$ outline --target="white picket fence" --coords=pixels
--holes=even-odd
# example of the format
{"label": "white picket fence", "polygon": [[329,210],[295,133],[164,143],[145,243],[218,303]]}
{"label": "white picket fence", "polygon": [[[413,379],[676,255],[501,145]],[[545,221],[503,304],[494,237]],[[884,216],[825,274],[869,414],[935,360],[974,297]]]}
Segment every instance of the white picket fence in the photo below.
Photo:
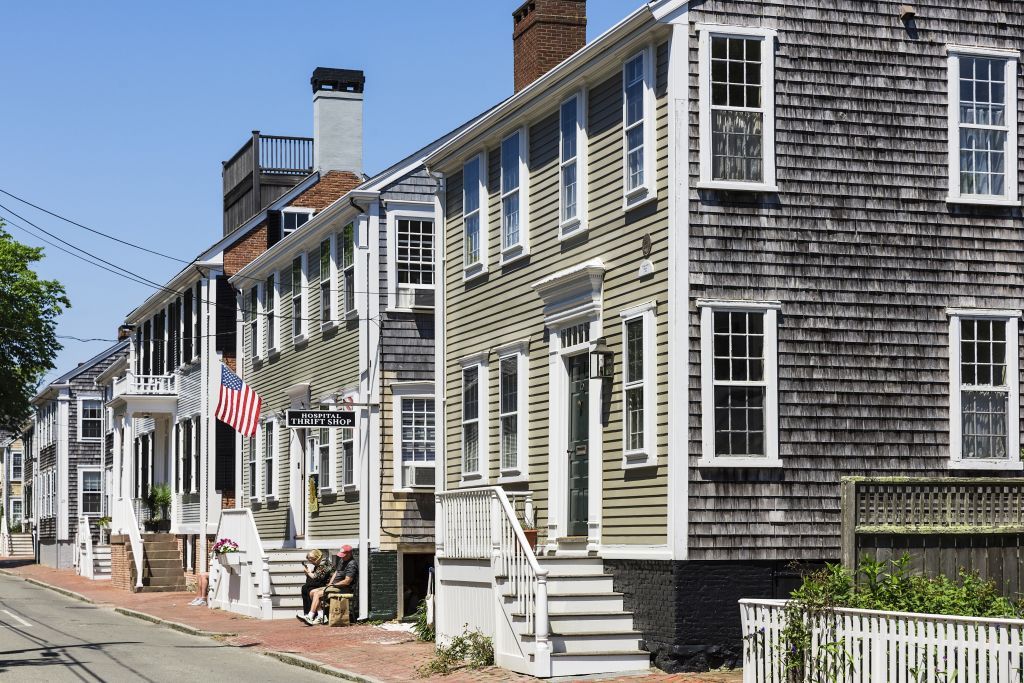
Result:
{"label": "white picket fence", "polygon": [[801,667],[787,667],[787,643],[782,635],[787,625],[786,600],[740,600],[744,646],[743,683],[1024,683],[1024,620],[980,618],[849,609],[836,609],[811,617],[804,617],[811,642]]}

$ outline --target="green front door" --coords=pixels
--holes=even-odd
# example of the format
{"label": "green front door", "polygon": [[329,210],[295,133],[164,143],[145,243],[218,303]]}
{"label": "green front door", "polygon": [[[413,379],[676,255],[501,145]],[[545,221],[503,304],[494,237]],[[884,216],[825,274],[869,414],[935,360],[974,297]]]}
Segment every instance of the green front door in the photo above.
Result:
{"label": "green front door", "polygon": [[588,354],[582,354],[568,358],[569,382],[569,438],[568,449],[569,495],[568,536],[586,536],[588,532],[588,481],[589,459],[588,454],[589,432],[589,363]]}

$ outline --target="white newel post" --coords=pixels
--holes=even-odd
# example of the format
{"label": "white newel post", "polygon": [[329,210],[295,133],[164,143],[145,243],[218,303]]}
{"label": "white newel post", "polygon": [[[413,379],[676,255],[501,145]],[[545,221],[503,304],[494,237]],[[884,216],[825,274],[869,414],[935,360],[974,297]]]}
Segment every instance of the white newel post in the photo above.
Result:
{"label": "white newel post", "polygon": [[265,553],[261,555],[261,567],[259,575],[260,607],[261,612],[264,618],[272,618],[272,605],[270,593],[270,574],[269,555]]}
{"label": "white newel post", "polygon": [[442,499],[439,495],[435,495],[435,507],[437,519],[435,523],[435,557],[444,557],[445,530],[447,521],[446,514],[446,507],[442,501]]}
{"label": "white newel post", "polygon": [[498,498],[496,493],[492,491],[490,495],[490,521],[492,554],[492,566],[496,569],[500,566],[502,549],[501,546],[501,528],[502,512]]}
{"label": "white newel post", "polygon": [[547,595],[547,570],[542,568],[536,571],[537,582],[536,591],[535,636],[535,664],[536,668],[535,675],[542,677],[547,677],[551,675],[549,632],[548,602]]}

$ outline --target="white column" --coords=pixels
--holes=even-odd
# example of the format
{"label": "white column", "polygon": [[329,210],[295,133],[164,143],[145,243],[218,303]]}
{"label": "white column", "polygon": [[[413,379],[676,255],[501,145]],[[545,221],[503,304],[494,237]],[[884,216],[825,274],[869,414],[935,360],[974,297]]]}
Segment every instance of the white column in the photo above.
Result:
{"label": "white column", "polygon": [[[57,427],[57,467],[56,471],[57,483],[57,541],[69,541],[70,500],[69,491],[69,470],[70,464],[69,443],[73,427],[70,423],[70,391],[68,387],[60,388],[60,394],[58,400]],[[77,425],[74,425],[74,432],[77,438]]]}

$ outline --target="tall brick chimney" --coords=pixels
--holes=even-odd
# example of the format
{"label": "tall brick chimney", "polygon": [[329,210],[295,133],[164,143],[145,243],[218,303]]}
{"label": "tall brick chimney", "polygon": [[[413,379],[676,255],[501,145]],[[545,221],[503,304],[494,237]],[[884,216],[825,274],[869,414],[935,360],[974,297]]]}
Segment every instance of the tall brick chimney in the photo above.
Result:
{"label": "tall brick chimney", "polygon": [[586,0],[527,0],[513,13],[514,23],[513,41],[514,47],[514,91],[518,92],[532,83],[580,49],[586,45]]}

